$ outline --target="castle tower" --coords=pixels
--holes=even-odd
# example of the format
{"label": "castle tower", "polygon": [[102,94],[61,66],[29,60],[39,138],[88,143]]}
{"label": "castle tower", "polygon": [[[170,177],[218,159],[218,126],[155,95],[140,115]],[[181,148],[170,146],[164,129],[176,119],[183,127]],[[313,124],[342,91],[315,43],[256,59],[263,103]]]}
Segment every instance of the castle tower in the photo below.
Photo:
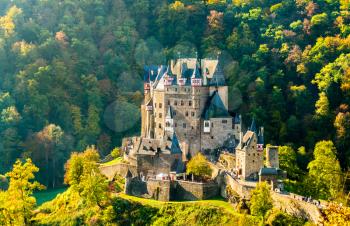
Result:
{"label": "castle tower", "polygon": [[278,146],[269,146],[267,147],[266,148],[266,163],[267,167],[278,168],[279,168],[279,164],[278,151]]}
{"label": "castle tower", "polygon": [[262,142],[258,140],[258,136],[256,130],[255,120],[253,118],[251,125],[249,129],[241,139],[240,137],[240,142],[236,149],[236,167],[237,173],[241,178],[245,180],[250,179],[257,179],[259,171],[264,165],[263,160],[263,151],[260,149],[258,149],[258,143]]}
{"label": "castle tower", "polygon": [[234,121],[233,128],[234,132],[233,134],[235,139],[238,140],[240,139],[240,135],[242,127],[242,119],[240,114],[236,114],[235,119],[234,117]]}

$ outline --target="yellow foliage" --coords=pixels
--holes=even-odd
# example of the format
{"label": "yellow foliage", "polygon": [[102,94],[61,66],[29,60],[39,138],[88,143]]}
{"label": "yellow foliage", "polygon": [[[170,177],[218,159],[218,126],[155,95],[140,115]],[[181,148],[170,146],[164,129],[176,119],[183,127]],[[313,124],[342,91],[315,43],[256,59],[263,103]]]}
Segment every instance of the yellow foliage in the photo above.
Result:
{"label": "yellow foliage", "polygon": [[12,51],[15,52],[19,53],[20,55],[25,56],[33,49],[35,48],[35,45],[27,43],[23,40],[21,41],[15,42],[12,46]]}
{"label": "yellow foliage", "polygon": [[15,28],[14,17],[20,14],[22,11],[21,9],[16,7],[17,6],[12,6],[8,11],[6,15],[2,17],[0,17],[0,27],[3,31],[4,29],[5,36],[9,36],[12,34],[13,34]]}
{"label": "yellow foliage", "polygon": [[184,9],[184,4],[180,1],[175,1],[174,3],[170,5],[170,9],[175,10],[180,10]]}

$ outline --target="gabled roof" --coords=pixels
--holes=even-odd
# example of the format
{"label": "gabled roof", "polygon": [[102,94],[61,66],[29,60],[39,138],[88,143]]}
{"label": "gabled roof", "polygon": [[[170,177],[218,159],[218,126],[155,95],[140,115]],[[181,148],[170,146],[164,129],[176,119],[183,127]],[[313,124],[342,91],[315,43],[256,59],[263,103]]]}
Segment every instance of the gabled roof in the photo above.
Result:
{"label": "gabled roof", "polygon": [[211,97],[210,97],[204,110],[203,118],[207,120],[211,118],[227,118],[231,117],[231,116],[225,106],[220,96],[216,90]]}
{"label": "gabled roof", "polygon": [[244,135],[241,141],[239,141],[239,143],[237,147],[239,149],[243,149],[248,145],[249,145],[252,140],[254,136],[255,132],[248,130]]}
{"label": "gabled roof", "polygon": [[221,62],[222,61],[219,61],[216,67],[213,75],[211,79],[210,80],[209,85],[212,86],[225,86],[226,84],[226,82],[222,67]]}

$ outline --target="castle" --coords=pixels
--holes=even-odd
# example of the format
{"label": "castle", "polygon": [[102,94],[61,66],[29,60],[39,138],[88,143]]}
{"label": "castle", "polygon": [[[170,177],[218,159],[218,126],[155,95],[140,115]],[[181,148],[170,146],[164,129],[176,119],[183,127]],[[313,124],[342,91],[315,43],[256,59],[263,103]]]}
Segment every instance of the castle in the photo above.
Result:
{"label": "castle", "polygon": [[234,169],[241,179],[257,178],[260,169],[264,166],[263,159],[264,140],[263,135],[263,128],[256,129],[254,119],[246,134],[242,133],[242,119],[240,115],[230,113],[228,109],[228,88],[226,84],[222,66],[219,60],[207,59],[183,58],[175,60],[171,60],[169,66],[146,66],[144,78],[144,102],[141,106],[141,136],[124,139],[123,144],[124,155],[131,165],[136,166],[138,174],[145,178],[157,175],[166,175],[183,173],[185,169],[185,163],[198,152],[209,153],[227,152],[236,154],[236,168]]}

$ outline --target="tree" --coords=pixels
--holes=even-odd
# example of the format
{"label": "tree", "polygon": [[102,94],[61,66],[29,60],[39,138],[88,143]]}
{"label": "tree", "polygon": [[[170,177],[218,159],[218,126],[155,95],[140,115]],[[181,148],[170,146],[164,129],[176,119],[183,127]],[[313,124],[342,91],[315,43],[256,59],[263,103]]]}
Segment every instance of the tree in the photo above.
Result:
{"label": "tree", "polygon": [[86,205],[90,207],[93,206],[98,206],[99,208],[103,208],[103,206],[107,201],[109,196],[108,189],[108,184],[105,177],[99,171],[97,162],[99,159],[99,155],[97,150],[96,150],[94,146],[88,148],[82,153],[72,153],[71,158],[67,161],[66,166],[65,183],[71,186],[74,192],[78,192],[80,196]]}
{"label": "tree", "polygon": [[[39,170],[32,162],[29,158],[24,163],[19,160],[17,160],[13,167],[12,171],[7,173],[6,175],[9,179],[9,186],[8,190],[4,193],[0,194],[0,198],[5,196],[5,202],[0,202],[0,209],[5,216],[6,224],[15,225],[27,225],[30,223],[30,219],[33,213],[34,208],[36,205],[36,200],[33,196],[33,191],[37,189],[44,189],[45,187],[36,181],[32,181],[35,178],[34,173],[38,172]],[[1,213],[0,215],[0,223],[1,221]]]}
{"label": "tree", "polygon": [[251,214],[256,216],[265,217],[266,214],[273,206],[272,200],[270,192],[270,187],[266,182],[262,182],[257,184],[257,186],[253,191],[252,189],[251,195],[250,206]]}
{"label": "tree", "polygon": [[296,153],[291,147],[287,146],[279,146],[278,151],[279,161],[279,165],[281,169],[287,172],[287,174],[290,178],[297,179],[299,174],[300,174],[300,169],[298,168],[297,161],[297,155]]}
{"label": "tree", "polygon": [[200,179],[211,177],[212,170],[210,165],[204,155],[199,152],[188,162],[187,167],[186,173],[188,174],[192,174],[197,177],[202,178]]}
{"label": "tree", "polygon": [[121,152],[120,148],[117,147],[115,148],[111,151],[111,155],[113,158],[117,158],[120,157],[121,153]]}
{"label": "tree", "polygon": [[324,199],[335,198],[341,190],[342,173],[339,162],[336,156],[337,151],[332,141],[321,141],[316,144],[314,151],[314,160],[308,164],[309,174],[308,173],[309,181],[313,181],[313,185],[309,185],[313,190],[313,196]]}

